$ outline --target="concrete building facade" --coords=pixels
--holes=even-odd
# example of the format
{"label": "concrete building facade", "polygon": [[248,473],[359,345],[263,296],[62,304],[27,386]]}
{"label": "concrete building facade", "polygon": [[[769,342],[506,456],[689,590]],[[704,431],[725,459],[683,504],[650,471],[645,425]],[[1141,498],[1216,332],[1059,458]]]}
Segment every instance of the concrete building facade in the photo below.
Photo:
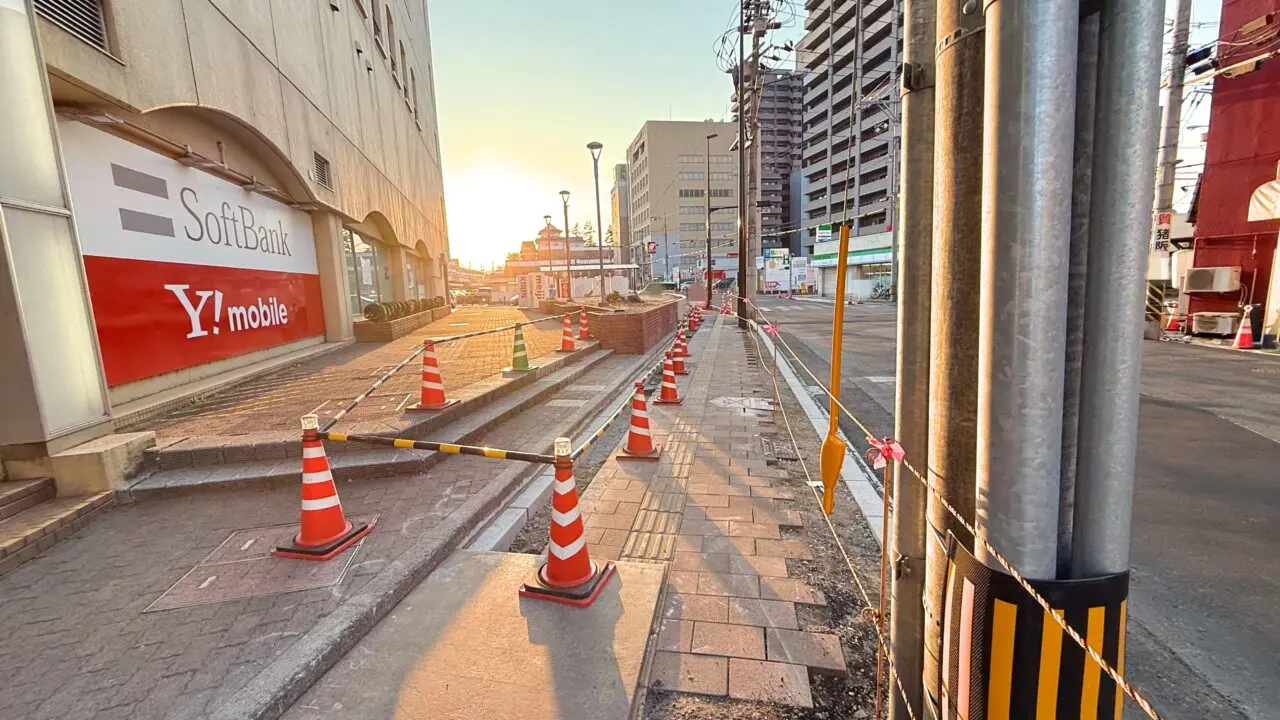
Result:
{"label": "concrete building facade", "polygon": [[755,164],[760,173],[756,202],[759,212],[762,249],[790,248],[792,236],[798,235],[787,231],[804,226],[803,205],[793,205],[792,174],[801,167],[802,122],[805,74],[796,71],[782,70],[766,70],[761,73],[757,113],[759,125],[758,159]]}
{"label": "concrete building facade", "polygon": [[[614,241],[624,262],[634,263],[641,270],[646,268],[647,257],[644,245],[633,245],[631,234],[630,189],[627,164],[621,163],[615,165],[613,171],[614,178],[611,190],[611,222],[614,232]],[[637,271],[632,273],[632,286],[637,287],[646,277],[643,272]]]}
{"label": "concrete building facade", "polygon": [[712,209],[710,228],[713,246],[713,271],[718,278],[722,272],[733,278],[737,275],[737,230],[736,215],[739,159],[736,150],[731,150],[736,134],[736,124],[705,121],[647,121],[627,148],[631,207],[631,235],[635,243],[655,242],[656,253],[647,255],[654,278],[689,280],[699,276],[705,267],[708,203]]}
{"label": "concrete building facade", "polygon": [[[806,226],[852,221],[857,236],[880,235],[886,238],[885,250],[890,249],[900,129],[895,78],[901,55],[901,0],[817,0],[807,3],[806,33],[797,50],[797,67],[805,73],[801,160],[806,186],[803,212]],[[865,280],[889,271],[887,264],[876,262],[877,267],[867,271]],[[811,229],[805,244],[811,247],[816,238],[816,230]]]}
{"label": "concrete building facade", "polygon": [[11,349],[0,363],[0,391],[8,405],[0,421],[0,456],[40,456],[113,431],[116,418],[160,397],[170,397],[238,370],[289,361],[329,343],[348,341],[366,302],[446,296],[448,250],[427,5],[417,0],[9,0],[0,3],[0,127],[7,128],[0,141],[0,345]]}

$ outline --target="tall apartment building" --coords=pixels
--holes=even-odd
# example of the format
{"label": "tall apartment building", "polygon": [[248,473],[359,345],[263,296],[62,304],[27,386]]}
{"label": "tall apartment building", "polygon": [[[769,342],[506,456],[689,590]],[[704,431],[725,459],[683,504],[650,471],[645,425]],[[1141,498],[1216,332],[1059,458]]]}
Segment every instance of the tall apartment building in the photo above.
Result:
{"label": "tall apartment building", "polygon": [[[635,263],[642,271],[644,268],[644,247],[637,248],[633,246],[631,238],[630,195],[630,187],[628,177],[628,166],[624,164],[615,164],[613,171],[614,179],[610,194],[611,222],[614,232],[614,238],[622,263]],[[644,273],[633,271],[631,280],[633,288],[637,286]]]}
{"label": "tall apartment building", "polygon": [[111,432],[127,408],[162,393],[175,400],[236,371],[294,361],[330,342],[349,340],[367,302],[446,296],[448,250],[427,5],[420,0],[342,0],[288,3],[287,13],[264,2],[205,0],[11,0],[0,3],[0,126],[13,142],[0,142],[0,253],[10,259],[0,267],[0,395],[7,403],[0,417],[0,459],[46,455]]}
{"label": "tall apartment building", "polygon": [[647,121],[627,149],[631,207],[631,236],[635,244],[656,243],[656,254],[646,255],[652,266],[652,278],[689,280],[699,276],[705,267],[708,205],[712,209],[710,226],[713,248],[713,271],[718,278],[723,271],[733,278],[737,275],[737,235],[738,153],[731,149],[737,132],[736,124],[705,121]]}
{"label": "tall apartment building", "polygon": [[[850,221],[855,225],[853,247],[858,254],[849,261],[858,267],[851,275],[852,286],[869,291],[875,282],[887,281],[890,269],[900,127],[896,77],[901,55],[901,0],[810,0],[805,25],[806,33],[797,50],[798,68],[806,73],[804,84],[802,170],[806,185],[803,210],[806,225]],[[835,264],[823,247],[814,249],[818,267]]]}
{"label": "tall apartment building", "polygon": [[[792,247],[793,254],[800,254],[799,232],[786,232],[804,225],[803,207],[792,203],[792,174],[801,167],[802,121],[805,74],[799,71],[783,70],[763,70],[759,77],[760,96],[757,110],[759,121],[759,142],[748,146],[759,154],[751,164],[759,169],[756,203],[759,218],[762,249]],[[733,111],[736,121],[738,108],[735,90]]]}

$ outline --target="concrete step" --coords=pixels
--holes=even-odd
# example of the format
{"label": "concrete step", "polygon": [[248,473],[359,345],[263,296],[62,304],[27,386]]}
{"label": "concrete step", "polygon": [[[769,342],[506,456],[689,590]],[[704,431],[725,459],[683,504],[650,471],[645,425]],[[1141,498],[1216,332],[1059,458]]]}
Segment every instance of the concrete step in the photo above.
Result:
{"label": "concrete step", "polygon": [[[551,355],[533,359],[537,369],[525,375],[507,379],[499,375],[471,384],[450,396],[460,401],[443,411],[429,414],[405,414],[385,422],[340,423],[334,431],[422,439],[437,435],[440,430],[482,407],[532,384],[562,369],[576,364],[598,362],[599,343],[584,343],[573,353]],[[156,446],[145,451],[144,467],[152,471],[166,471],[196,468],[214,469],[228,465],[270,461],[295,460],[301,456],[300,430],[293,428],[265,429],[261,432],[230,436],[198,436],[159,438]],[[362,452],[364,448],[354,447],[349,451]],[[347,452],[348,448],[337,448],[335,452]]]}
{"label": "concrete step", "polygon": [[[301,442],[295,438],[289,445],[297,451],[279,459],[252,460],[156,470],[139,478],[126,490],[121,492],[121,502],[132,502],[200,491],[260,487],[264,484],[295,484],[301,481]],[[539,404],[562,387],[573,382],[613,354],[613,350],[596,350],[578,362],[526,383],[516,391],[474,406],[472,411],[438,428],[429,439],[446,442],[463,443],[475,442],[493,427],[529,407]],[[335,479],[343,480],[422,472],[444,458],[437,452],[343,443],[326,442],[326,450]]]}
{"label": "concrete step", "polygon": [[87,496],[50,499],[22,510],[0,521],[0,576],[33,558],[103,514],[114,504],[113,492],[105,492]]}
{"label": "concrete step", "polygon": [[53,498],[57,492],[52,478],[41,478],[32,480],[20,480],[0,482],[0,520],[10,517],[26,509]]}

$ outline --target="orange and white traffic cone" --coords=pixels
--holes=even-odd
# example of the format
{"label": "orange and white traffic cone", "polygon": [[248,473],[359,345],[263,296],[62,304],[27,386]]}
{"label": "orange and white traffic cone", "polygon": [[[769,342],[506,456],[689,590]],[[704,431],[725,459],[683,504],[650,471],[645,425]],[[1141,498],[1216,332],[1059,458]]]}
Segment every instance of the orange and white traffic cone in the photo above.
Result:
{"label": "orange and white traffic cone", "polygon": [[635,383],[635,391],[632,401],[632,410],[628,435],[626,444],[617,457],[621,459],[633,459],[656,460],[660,455],[660,448],[654,445],[651,433],[643,384],[638,379]]}
{"label": "orange and white traffic cone", "polygon": [[678,395],[677,389],[675,363],[671,352],[667,351],[664,358],[660,397],[654,402],[657,404],[681,404],[682,400]]}
{"label": "orange and white traffic cone", "polygon": [[558,438],[555,442],[555,472],[553,486],[549,544],[546,560],[519,590],[519,596],[551,601],[576,607],[588,607],[594,602],[616,569],[615,564],[607,560],[602,568],[591,560],[585,537],[585,530],[578,503],[571,456],[571,444],[569,438]]}
{"label": "orange and white traffic cone", "polygon": [[1183,332],[1183,327],[1179,315],[1176,314],[1172,314],[1165,330],[1169,332]]}
{"label": "orange and white traffic cone", "polygon": [[1246,306],[1240,326],[1231,346],[1233,349],[1244,350],[1252,349],[1254,347],[1251,321],[1250,314],[1250,308]]}
{"label": "orange and white traffic cone", "polygon": [[571,314],[566,314],[563,319],[562,330],[562,342],[558,352],[571,352],[575,351],[574,334],[573,336]]}
{"label": "orange and white traffic cone", "polygon": [[432,341],[426,340],[423,347],[422,356],[423,361],[420,403],[408,407],[405,411],[438,411],[457,403],[457,399],[451,400],[447,399]]}
{"label": "orange and white traffic cone", "polygon": [[579,321],[579,332],[578,339],[585,341],[589,339],[589,326],[587,313],[584,307],[580,310]]}
{"label": "orange and white traffic cone", "polygon": [[666,354],[671,357],[673,362],[673,372],[677,375],[688,375],[690,372],[686,369],[684,357],[675,352],[676,345],[673,345],[673,349]]}
{"label": "orange and white traffic cone", "polygon": [[682,358],[690,356],[687,345],[687,341],[684,328],[683,327],[678,330],[676,340],[676,346],[674,356]]}
{"label": "orange and white traffic cone", "polygon": [[318,418],[314,414],[302,417],[303,437],[300,529],[297,534],[280,542],[272,552],[275,556],[321,561],[331,559],[372,531],[373,524],[354,526],[345,518],[322,442],[318,436]]}

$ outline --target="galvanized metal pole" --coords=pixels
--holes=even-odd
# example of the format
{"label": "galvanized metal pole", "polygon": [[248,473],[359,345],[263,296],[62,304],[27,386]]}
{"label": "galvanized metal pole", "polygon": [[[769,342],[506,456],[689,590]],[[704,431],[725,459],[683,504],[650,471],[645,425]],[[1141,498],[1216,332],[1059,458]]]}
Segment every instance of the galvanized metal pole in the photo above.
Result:
{"label": "galvanized metal pole", "polygon": [[737,310],[738,324],[741,329],[747,329],[748,307],[746,303],[747,291],[748,255],[746,177],[747,170],[746,157],[745,68],[745,34],[747,30],[748,7],[752,0],[740,0],[740,16],[737,78],[739,175],[738,184],[738,278],[737,287],[738,293]]}
{"label": "galvanized metal pole", "polygon": [[[932,218],[934,151],[934,115],[933,58],[935,42],[936,0],[905,0],[903,58],[901,200],[895,229],[901,259],[898,264],[897,387],[895,410],[895,436],[910,455],[929,452],[930,307],[932,262]],[[891,589],[890,642],[898,678],[891,677],[890,688],[902,687],[906,700],[890,691],[889,718],[896,720],[924,717],[922,690],[924,627],[923,598],[925,575],[925,519],[927,493],[923,486],[900,465],[895,468],[892,546],[895,565]]]}
{"label": "galvanized metal pole", "polygon": [[1155,214],[1172,211],[1174,184],[1181,124],[1181,115],[1192,0],[1176,0],[1171,49],[1169,50],[1168,93],[1163,109],[1157,165],[1157,181],[1155,195]]}
{"label": "galvanized metal pole", "polygon": [[[984,66],[983,17],[976,4],[965,0],[937,0],[936,28],[933,216],[928,453],[928,480],[944,499],[971,523],[974,515],[974,484],[977,418],[978,332],[982,171]],[[971,542],[969,534],[936,497],[928,497],[928,531],[936,537],[926,541],[924,685],[929,699],[939,701],[943,607],[947,561],[941,541],[952,531],[966,545]]]}
{"label": "galvanized metal pole", "polygon": [[1090,238],[1080,415],[1089,420],[1080,426],[1073,538],[1072,577],[1081,578],[1128,570],[1130,529],[1138,424],[1138,401],[1148,239],[1153,188],[1150,179],[1155,160],[1156,121],[1164,4],[1141,0],[1108,0],[1101,12],[1093,184],[1090,208]]}
{"label": "galvanized metal pole", "polygon": [[1064,364],[1063,422],[1058,508],[1057,553],[1057,578],[1069,576],[1071,552],[1079,420],[1080,375],[1082,366],[1089,229],[1088,219],[1094,142],[1093,135],[1096,93],[1099,16],[1096,9],[1089,14],[1081,16],[1078,37],[1073,186],[1067,294],[1066,338]]}
{"label": "galvanized metal pole", "polygon": [[[985,11],[987,22],[987,87],[982,244],[983,260],[977,478],[977,532],[1028,578],[1056,578],[1058,498],[1061,457],[1067,286],[1072,199],[1072,175],[1065,171],[1073,162],[1078,5],[1057,0],[987,0]],[[983,562],[999,567],[981,543],[975,552]]]}

